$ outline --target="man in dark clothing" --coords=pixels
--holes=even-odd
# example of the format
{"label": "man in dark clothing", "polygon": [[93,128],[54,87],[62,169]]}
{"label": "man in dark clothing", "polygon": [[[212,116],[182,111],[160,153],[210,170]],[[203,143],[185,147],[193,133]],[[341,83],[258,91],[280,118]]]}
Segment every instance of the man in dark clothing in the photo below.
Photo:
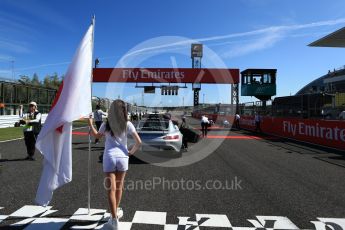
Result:
{"label": "man in dark clothing", "polygon": [[258,132],[262,132],[261,127],[261,117],[259,113],[257,112],[256,112],[254,117],[255,123],[255,131]]}
{"label": "man in dark clothing", "polygon": [[182,117],[182,122],[180,126],[180,132],[181,132],[183,136],[182,143],[182,147],[186,152],[188,149],[188,141],[186,129],[187,131],[188,127],[188,126],[186,122],[186,118],[184,117]]}
{"label": "man in dark clothing", "polygon": [[202,133],[203,137],[207,137],[208,127],[210,123],[208,119],[204,114],[201,118],[201,123]]}
{"label": "man in dark clothing", "polygon": [[240,116],[237,112],[235,115],[235,127],[236,129],[240,129]]}
{"label": "man in dark clothing", "polygon": [[[102,125],[103,121],[103,116],[107,116],[107,114],[101,110],[100,105],[96,105],[96,108],[94,112],[94,118],[96,126],[97,131],[99,130],[101,125]],[[95,139],[95,143],[96,145],[99,141],[99,139]]]}
{"label": "man in dark clothing", "polygon": [[27,150],[27,154],[28,156],[24,159],[29,160],[35,160],[34,157],[36,140],[41,128],[41,113],[37,110],[37,106],[36,102],[30,102],[28,112],[24,114],[23,111],[23,107],[21,104],[20,108],[20,112],[19,116],[22,118],[19,123],[25,126],[23,130],[24,134],[24,138]]}

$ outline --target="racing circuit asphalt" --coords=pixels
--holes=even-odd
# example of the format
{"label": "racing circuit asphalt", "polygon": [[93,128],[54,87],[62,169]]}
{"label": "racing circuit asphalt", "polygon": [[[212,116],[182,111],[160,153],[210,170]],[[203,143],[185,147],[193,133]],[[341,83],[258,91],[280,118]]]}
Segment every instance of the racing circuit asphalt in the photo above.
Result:
{"label": "racing circuit asphalt", "polygon": [[[133,190],[129,188],[125,191],[121,205],[125,212],[123,221],[131,221],[136,210],[167,212],[167,222],[176,223],[177,216],[185,216],[194,217],[196,213],[223,214],[227,215],[232,225],[240,227],[249,226],[247,219],[252,219],[256,216],[286,216],[296,225],[300,228],[315,228],[310,222],[320,217],[345,218],[345,153],[273,137],[257,135],[243,130],[234,130],[227,134],[223,129],[214,129],[209,132],[209,136],[215,138],[206,138],[190,147],[190,152],[182,153],[185,156],[192,153],[194,149],[206,148],[219,139],[224,142],[207,157],[193,164],[181,167],[162,167],[149,164],[133,157],[130,161],[130,167],[126,179],[126,185],[140,181],[163,180],[173,182],[183,179],[191,184],[196,181],[202,185],[210,180],[225,184],[236,180],[241,185],[235,189],[182,189],[180,184],[178,189],[171,189],[161,186],[157,186],[153,189],[139,189]],[[42,158],[36,150],[36,161],[25,161],[25,147],[23,139],[9,142],[0,143],[0,151],[2,158],[0,162],[0,207],[5,207],[0,210],[0,214],[9,214],[23,206],[33,204],[34,199],[42,168]],[[73,181],[55,192],[51,205],[58,211],[57,216],[70,216],[79,208],[87,208],[87,175],[88,137],[83,135],[87,130],[82,128],[77,135],[73,135]],[[108,209],[106,194],[103,185],[102,165],[98,161],[98,156],[103,150],[103,140],[99,145],[92,144],[92,183],[91,208]],[[188,117],[188,122],[194,127],[199,128],[198,121]],[[5,226],[9,222],[1,222],[0,226]],[[220,136],[230,136],[223,140]],[[146,229],[156,229],[150,226]]]}

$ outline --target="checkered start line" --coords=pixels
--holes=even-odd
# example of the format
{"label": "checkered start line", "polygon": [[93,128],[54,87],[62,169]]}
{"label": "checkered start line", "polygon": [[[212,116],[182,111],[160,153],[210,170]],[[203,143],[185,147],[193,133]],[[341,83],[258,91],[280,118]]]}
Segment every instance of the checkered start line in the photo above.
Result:
{"label": "checkered start line", "polygon": [[[216,228],[222,229],[245,230],[284,230],[294,230],[301,229],[286,217],[280,216],[256,216],[256,219],[247,219],[249,227],[238,227],[232,226],[227,216],[219,214],[196,214],[195,217],[177,216],[175,224],[166,223],[167,212],[136,211],[134,216],[131,222],[120,222],[119,230],[130,230],[133,226],[137,229],[149,229],[154,226],[154,229],[171,230],[191,230],[212,229]],[[61,218],[56,215],[50,216],[59,211],[53,210],[51,206],[44,207],[40,206],[26,205],[9,215],[0,215],[0,226],[4,226],[8,229],[23,229],[27,230],[42,229],[56,230],[61,229],[101,229],[111,215],[102,209],[92,209],[89,215],[87,209],[83,208],[78,209],[73,215],[68,218]],[[310,221],[315,227],[316,230],[345,230],[345,218],[316,218],[316,221]],[[0,210],[4,208],[0,207]]]}

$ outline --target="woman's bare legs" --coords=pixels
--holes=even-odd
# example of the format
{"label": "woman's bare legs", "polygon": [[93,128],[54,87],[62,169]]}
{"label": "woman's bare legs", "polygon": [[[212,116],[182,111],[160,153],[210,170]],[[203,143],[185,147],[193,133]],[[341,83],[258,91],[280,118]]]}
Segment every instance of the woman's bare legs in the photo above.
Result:
{"label": "woman's bare legs", "polygon": [[116,204],[116,208],[115,210],[117,210],[117,208],[118,208],[121,201],[123,189],[124,180],[126,173],[127,172],[115,172],[116,182],[116,195],[115,195],[117,203]]}
{"label": "woman's bare legs", "polygon": [[116,176],[115,172],[111,172],[113,173],[106,173],[105,176],[106,176],[105,180],[105,184],[107,192],[109,205],[110,210],[112,217],[113,218],[117,218],[117,206],[116,191]]}

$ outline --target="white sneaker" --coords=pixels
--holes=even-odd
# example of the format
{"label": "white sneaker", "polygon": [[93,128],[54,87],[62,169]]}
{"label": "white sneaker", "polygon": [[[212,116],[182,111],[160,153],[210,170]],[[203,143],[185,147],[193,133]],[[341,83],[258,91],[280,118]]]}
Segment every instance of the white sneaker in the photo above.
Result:
{"label": "white sneaker", "polygon": [[123,217],[124,213],[122,208],[120,207],[118,207],[117,210],[117,218],[119,219]]}
{"label": "white sneaker", "polygon": [[114,218],[112,218],[110,217],[107,223],[104,224],[102,229],[107,230],[118,230],[118,219]]}

